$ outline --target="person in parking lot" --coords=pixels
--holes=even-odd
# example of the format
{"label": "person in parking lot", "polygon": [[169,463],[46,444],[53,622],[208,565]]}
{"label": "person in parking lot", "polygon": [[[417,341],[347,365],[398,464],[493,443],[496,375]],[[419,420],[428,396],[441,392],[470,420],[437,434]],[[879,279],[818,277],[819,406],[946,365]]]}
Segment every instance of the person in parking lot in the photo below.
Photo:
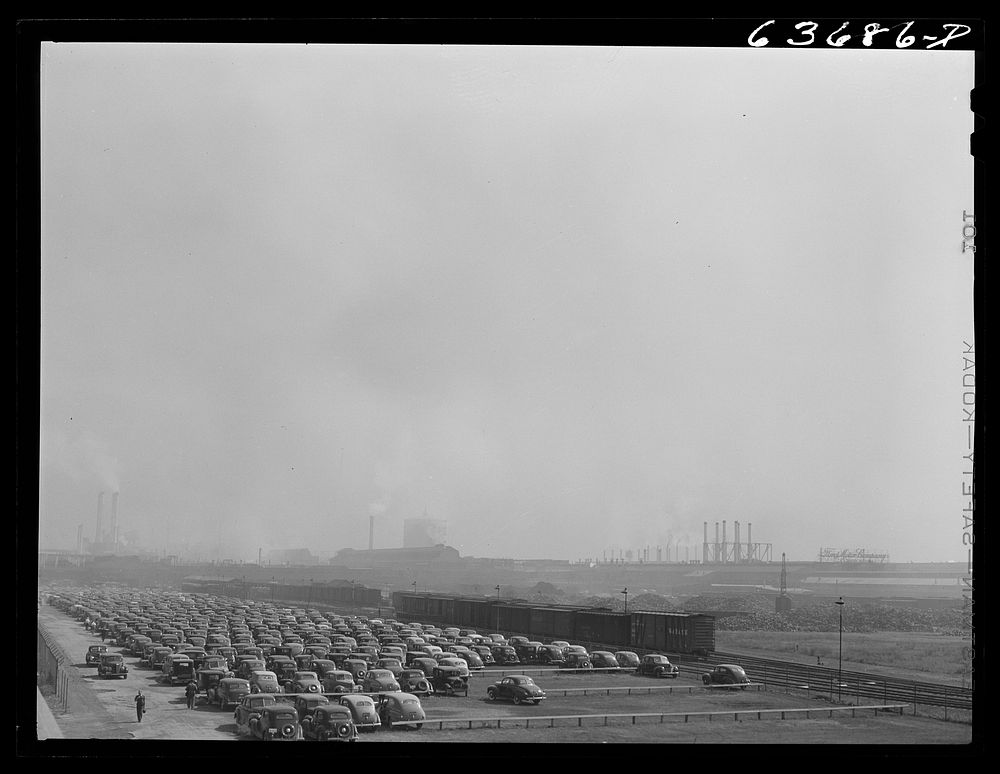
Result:
{"label": "person in parking lot", "polygon": [[145,708],[145,698],[140,689],[134,699],[136,707],[137,721],[141,723]]}
{"label": "person in parking lot", "polygon": [[193,680],[188,682],[185,689],[185,693],[187,700],[187,705],[188,709],[194,709],[195,705],[195,700],[197,693],[197,685]]}

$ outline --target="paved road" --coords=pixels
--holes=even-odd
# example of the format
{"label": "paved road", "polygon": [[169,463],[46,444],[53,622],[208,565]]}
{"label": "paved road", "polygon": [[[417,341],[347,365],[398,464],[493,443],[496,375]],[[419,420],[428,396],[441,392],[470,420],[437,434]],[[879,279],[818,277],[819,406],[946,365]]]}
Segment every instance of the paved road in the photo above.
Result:
{"label": "paved road", "polygon": [[[71,656],[80,658],[71,669],[69,711],[64,714],[56,712],[55,717],[65,739],[105,739],[136,738],[140,739],[237,740],[232,712],[201,706],[188,711],[182,687],[161,685],[155,679],[158,672],[140,667],[136,658],[124,656],[130,670],[126,679],[101,679],[96,676],[96,667],[85,666],[85,654],[89,645],[101,643],[99,636],[86,631],[81,623],[50,606],[42,604],[39,609],[39,619]],[[134,697],[139,688],[147,696],[147,713],[140,724],[136,719]]]}

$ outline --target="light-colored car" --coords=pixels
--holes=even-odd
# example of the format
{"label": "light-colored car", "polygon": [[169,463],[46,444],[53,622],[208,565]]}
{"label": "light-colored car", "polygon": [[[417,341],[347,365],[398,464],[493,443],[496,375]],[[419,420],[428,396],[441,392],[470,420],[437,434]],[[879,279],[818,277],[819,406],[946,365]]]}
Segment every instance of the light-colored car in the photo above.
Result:
{"label": "light-colored car", "polygon": [[376,701],[373,697],[363,694],[346,694],[339,697],[339,703],[350,711],[355,724],[360,731],[375,731],[381,723],[377,710]]}
{"label": "light-colored car", "polygon": [[277,694],[282,692],[282,688],[275,673],[268,670],[254,670],[250,675],[248,682],[249,682],[251,693]]}

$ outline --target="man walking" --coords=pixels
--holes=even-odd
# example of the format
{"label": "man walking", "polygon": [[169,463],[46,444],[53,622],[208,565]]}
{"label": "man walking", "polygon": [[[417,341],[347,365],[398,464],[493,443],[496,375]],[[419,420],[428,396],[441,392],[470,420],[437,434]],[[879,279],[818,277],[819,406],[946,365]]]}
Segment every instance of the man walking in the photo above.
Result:
{"label": "man walking", "polygon": [[142,694],[141,689],[139,689],[134,699],[136,707],[137,722],[141,723],[145,708],[145,698]]}
{"label": "man walking", "polygon": [[197,692],[197,684],[193,681],[189,681],[186,686],[185,693],[187,700],[187,709],[194,709]]}

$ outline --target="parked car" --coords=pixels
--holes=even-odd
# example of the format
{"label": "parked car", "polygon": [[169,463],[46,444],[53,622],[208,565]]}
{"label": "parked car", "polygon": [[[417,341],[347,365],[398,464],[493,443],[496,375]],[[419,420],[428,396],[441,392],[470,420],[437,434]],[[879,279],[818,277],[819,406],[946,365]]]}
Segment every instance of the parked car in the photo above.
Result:
{"label": "parked car", "polygon": [[636,670],[636,674],[648,676],[670,678],[677,678],[679,674],[679,670],[677,666],[671,663],[666,655],[660,654],[646,654],[641,658],[639,666]]}
{"label": "parked car", "polygon": [[742,667],[734,664],[720,664],[715,667],[709,672],[702,675],[702,680],[705,685],[732,685],[745,690],[746,685],[750,684],[750,680]]}
{"label": "parked car", "polygon": [[249,676],[248,680],[251,694],[277,694],[283,692],[277,676],[274,672],[267,670],[254,670]]}
{"label": "parked car", "polygon": [[228,670],[228,663],[224,657],[214,654],[209,654],[204,661],[201,668],[216,668],[226,670]]}
{"label": "parked car", "polygon": [[186,657],[178,657],[175,653],[175,657],[169,661],[169,668],[167,668],[168,661],[164,663],[164,670],[162,676],[163,681],[171,685],[183,685],[191,681],[196,681],[197,677],[195,663],[190,659]]}
{"label": "parked car", "polygon": [[336,671],[338,668],[335,662],[329,659],[325,659],[315,658],[312,663],[311,669],[316,672],[321,682],[327,672]]}
{"label": "parked car", "polygon": [[406,652],[402,647],[391,645],[385,645],[380,652],[381,658],[397,658],[401,663],[405,661]]}
{"label": "parked car", "polygon": [[302,737],[307,740],[326,741],[355,742],[358,738],[358,729],[348,708],[338,705],[328,704],[316,707],[313,713],[305,717],[301,722],[301,729]]}
{"label": "parked car", "polygon": [[236,665],[233,671],[236,676],[248,679],[253,672],[257,671],[266,670],[266,661],[252,657],[238,657],[241,659]]}
{"label": "parked car", "polygon": [[329,670],[324,674],[322,682],[324,693],[350,693],[361,689],[356,684],[353,676],[350,672],[343,670]]}
{"label": "parked car", "polygon": [[127,679],[128,673],[128,668],[122,655],[118,653],[102,653],[98,665],[98,676],[103,678],[108,677]]}
{"label": "parked car", "polygon": [[619,651],[614,654],[619,666],[623,669],[638,669],[640,662],[640,658],[635,652],[629,651]]}
{"label": "parked car", "polygon": [[539,649],[545,647],[542,643],[535,641],[531,641],[524,643],[520,643],[513,646],[519,658],[521,663],[528,664],[536,663]]}
{"label": "parked car", "polygon": [[312,671],[296,671],[291,680],[284,685],[286,693],[322,693],[322,685],[319,680],[317,673]]}
{"label": "parked car", "polygon": [[343,661],[343,670],[351,673],[356,683],[362,683],[368,671],[369,666],[366,660],[352,658],[348,658]]}
{"label": "parked car", "polygon": [[592,664],[595,669],[620,669],[617,660],[612,652],[606,651],[595,651],[590,654],[590,659]]}
{"label": "parked car", "polygon": [[399,684],[395,678],[393,672],[387,669],[371,669],[364,677],[362,683],[362,691],[368,693],[391,692],[400,690]]}
{"label": "parked car", "polygon": [[249,724],[250,731],[254,738],[265,740],[282,740],[289,741],[298,739],[301,731],[296,710],[293,705],[276,703],[272,705],[261,708],[260,714],[250,719]]}
{"label": "parked car", "polygon": [[354,723],[360,731],[374,731],[380,726],[381,722],[376,705],[376,698],[363,694],[346,694],[338,697],[339,703],[350,712]]}
{"label": "parked car", "polygon": [[385,670],[392,672],[393,676],[398,679],[399,674],[403,671],[404,668],[401,662],[398,658],[386,657],[381,657],[376,663],[375,668]]}
{"label": "parked car", "polygon": [[523,675],[512,675],[503,678],[487,688],[487,696],[489,700],[508,699],[512,700],[514,704],[530,703],[537,704],[546,698],[544,691],[535,683],[531,677]]}
{"label": "parked car", "polygon": [[562,649],[555,645],[544,645],[537,649],[535,653],[535,662],[541,665],[554,666],[562,666],[565,661]]}
{"label": "parked car", "polygon": [[299,693],[289,697],[297,711],[300,724],[309,715],[313,713],[317,707],[329,704],[332,700],[323,694],[311,693]]}
{"label": "parked car", "polygon": [[470,650],[465,650],[458,654],[466,663],[469,670],[483,670],[485,666],[483,661],[478,654]]}
{"label": "parked car", "polygon": [[467,662],[459,656],[450,656],[437,660],[438,667],[452,667],[458,670],[461,675],[466,678],[470,677],[470,671]]}
{"label": "parked car", "polygon": [[219,683],[228,674],[225,670],[219,669],[203,669],[197,670],[196,677],[198,691],[203,693],[207,702],[210,704],[216,703],[216,693]]}
{"label": "parked car", "polygon": [[433,673],[434,669],[438,666],[438,662],[434,659],[429,657],[419,657],[412,660],[408,665],[410,668],[419,669],[424,672],[425,676],[430,677]]}
{"label": "parked car", "polygon": [[412,694],[400,692],[380,694],[377,706],[379,715],[382,725],[391,728],[397,724],[406,723],[406,729],[420,729],[423,725],[422,721],[426,719],[426,715],[418,697]]}
{"label": "parked car", "polygon": [[508,645],[497,645],[492,648],[492,652],[496,665],[520,664],[520,660],[514,648]]}
{"label": "parked car", "polygon": [[295,662],[292,658],[287,656],[273,655],[268,665],[270,671],[274,672],[277,676],[280,683],[284,684],[293,679],[296,668]]}
{"label": "parked car", "polygon": [[243,697],[234,712],[234,717],[237,727],[237,733],[251,733],[250,720],[259,716],[264,707],[276,705],[278,699],[272,694],[260,693],[258,694],[251,694]]}
{"label": "parked car", "polygon": [[237,705],[242,701],[243,697],[250,694],[250,686],[249,681],[241,678],[229,677],[224,677],[219,682],[215,689],[215,696],[214,703],[221,709],[227,709],[231,706]]}
{"label": "parked car", "polygon": [[569,652],[564,655],[564,661],[559,667],[566,669],[592,669],[593,665],[588,655],[575,652]]}
{"label": "parked car", "polygon": [[153,648],[149,655],[148,664],[147,664],[151,669],[162,670],[162,666],[166,656],[172,653],[172,648],[160,645]]}
{"label": "parked car", "polygon": [[490,647],[486,645],[475,645],[472,649],[480,658],[484,665],[491,665],[495,663]]}
{"label": "parked car", "polygon": [[101,654],[108,653],[108,646],[104,645],[90,645],[85,657],[85,662],[87,666],[99,664]]}
{"label": "parked car", "polygon": [[411,693],[417,696],[430,696],[433,692],[430,683],[423,671],[419,669],[403,669],[399,675],[398,680],[401,691]]}
{"label": "parked car", "polygon": [[430,677],[429,681],[435,693],[450,696],[461,694],[468,697],[469,683],[469,674],[462,675],[462,670],[454,666],[438,666]]}

